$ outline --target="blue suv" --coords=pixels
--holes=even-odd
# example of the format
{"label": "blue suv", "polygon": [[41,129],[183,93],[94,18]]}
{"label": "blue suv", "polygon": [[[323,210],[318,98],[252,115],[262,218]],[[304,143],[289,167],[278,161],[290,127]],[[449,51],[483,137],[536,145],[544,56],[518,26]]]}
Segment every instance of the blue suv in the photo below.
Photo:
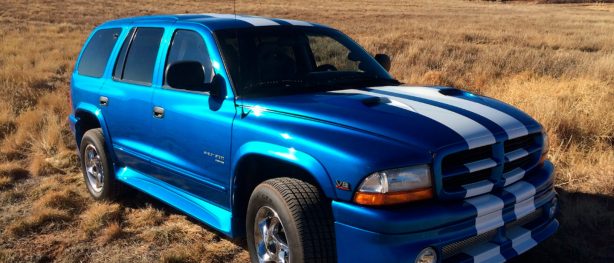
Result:
{"label": "blue suv", "polygon": [[330,27],[303,21],[217,14],[148,16],[109,21],[94,29],[81,52],[71,80],[72,114],[68,117],[77,142],[86,186],[95,200],[115,199],[126,185],[149,194],[232,237],[246,237],[252,262],[482,262],[505,261],[537,245],[556,231],[557,198],[553,186],[553,165],[545,158],[549,147],[542,126],[523,112],[497,100],[449,87],[404,86],[389,75],[391,59],[382,53],[372,57],[349,37]]}

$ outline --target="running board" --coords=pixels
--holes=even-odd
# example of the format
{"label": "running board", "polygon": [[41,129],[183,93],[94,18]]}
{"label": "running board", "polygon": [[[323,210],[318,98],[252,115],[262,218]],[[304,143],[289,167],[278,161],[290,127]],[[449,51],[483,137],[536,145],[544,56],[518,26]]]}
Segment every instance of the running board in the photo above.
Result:
{"label": "running board", "polygon": [[231,221],[232,223],[232,214],[231,212],[213,204],[195,196],[183,190],[155,178],[146,175],[126,167],[124,167],[116,171],[116,178],[120,181],[140,190],[180,210],[206,224],[211,226],[229,236],[232,236]]}

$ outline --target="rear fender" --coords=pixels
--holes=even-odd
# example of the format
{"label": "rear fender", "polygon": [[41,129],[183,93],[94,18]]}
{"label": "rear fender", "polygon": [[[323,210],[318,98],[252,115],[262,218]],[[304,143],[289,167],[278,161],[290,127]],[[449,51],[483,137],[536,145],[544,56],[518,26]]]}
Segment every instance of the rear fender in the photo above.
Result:
{"label": "rear fender", "polygon": [[110,154],[114,164],[117,163],[117,159],[114,153],[113,148],[112,140],[107,128],[106,122],[103,115],[101,110],[97,106],[87,103],[82,102],[77,105],[74,110],[75,114],[76,123],[75,124],[75,137],[77,141],[77,146],[79,149],[81,141],[80,140],[85,132],[80,116],[88,115],[94,117],[98,122],[102,131],[105,140],[105,144]]}

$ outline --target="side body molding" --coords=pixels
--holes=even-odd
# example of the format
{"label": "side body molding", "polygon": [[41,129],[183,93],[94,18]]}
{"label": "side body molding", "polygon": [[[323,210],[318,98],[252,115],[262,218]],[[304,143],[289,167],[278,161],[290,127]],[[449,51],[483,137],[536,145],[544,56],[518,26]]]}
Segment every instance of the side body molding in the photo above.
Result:
{"label": "side body molding", "polygon": [[331,198],[336,198],[333,182],[322,164],[310,155],[300,151],[292,147],[287,147],[265,142],[252,141],[243,145],[238,149],[234,159],[233,157],[232,174],[233,176],[231,182],[235,182],[236,169],[240,161],[245,157],[251,155],[259,155],[273,158],[298,166],[311,174],[313,178],[319,185],[326,197]]}

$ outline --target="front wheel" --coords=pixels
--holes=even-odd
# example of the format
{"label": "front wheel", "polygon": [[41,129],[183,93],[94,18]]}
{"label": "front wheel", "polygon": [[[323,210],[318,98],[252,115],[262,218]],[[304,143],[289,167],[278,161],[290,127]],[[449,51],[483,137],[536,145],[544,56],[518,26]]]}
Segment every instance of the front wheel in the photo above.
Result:
{"label": "front wheel", "polygon": [[332,216],[330,204],[314,185],[294,178],[276,178],[264,182],[257,186],[251,195],[247,211],[246,225],[247,241],[252,262],[290,262],[294,263],[311,262],[335,262],[336,255]]}

